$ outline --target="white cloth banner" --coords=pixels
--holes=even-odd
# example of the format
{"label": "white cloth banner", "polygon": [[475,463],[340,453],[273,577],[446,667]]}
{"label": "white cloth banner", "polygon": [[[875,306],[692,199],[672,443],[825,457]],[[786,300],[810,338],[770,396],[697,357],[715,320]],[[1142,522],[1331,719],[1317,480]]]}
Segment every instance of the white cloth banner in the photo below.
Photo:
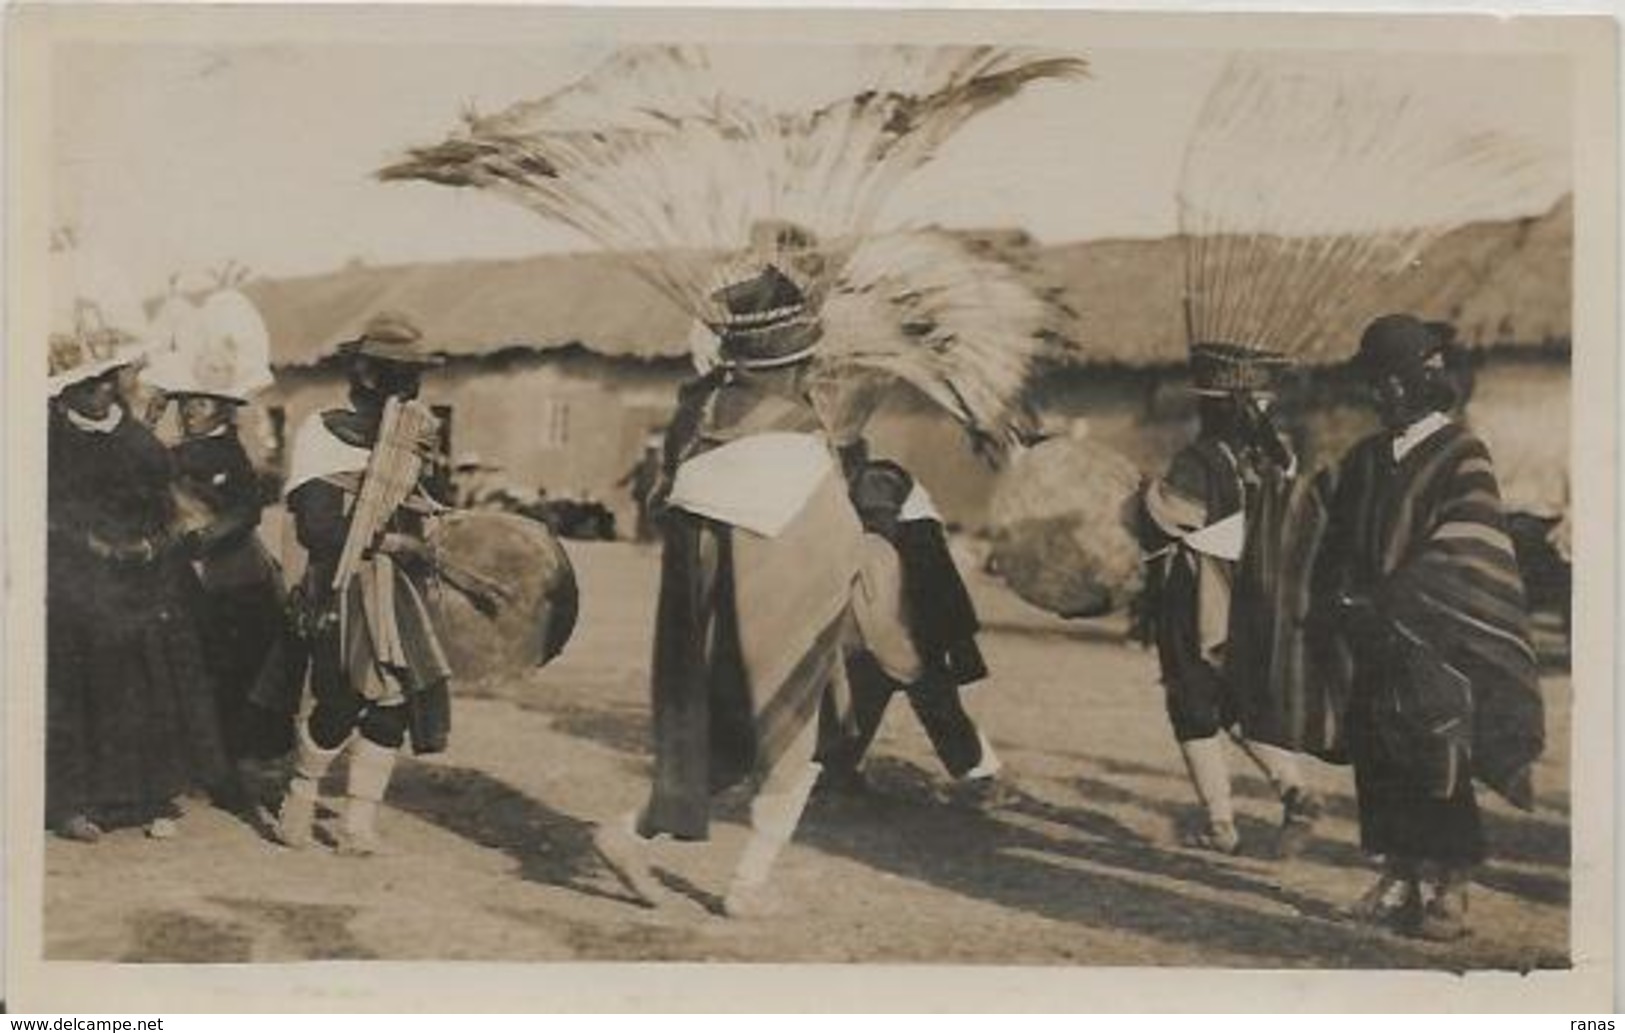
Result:
{"label": "white cloth banner", "polygon": [[833,461],[822,438],[806,434],[776,432],[745,437],[685,461],[678,469],[668,503],[674,507],[770,538],[777,536],[801,510],[826,475],[833,469]]}

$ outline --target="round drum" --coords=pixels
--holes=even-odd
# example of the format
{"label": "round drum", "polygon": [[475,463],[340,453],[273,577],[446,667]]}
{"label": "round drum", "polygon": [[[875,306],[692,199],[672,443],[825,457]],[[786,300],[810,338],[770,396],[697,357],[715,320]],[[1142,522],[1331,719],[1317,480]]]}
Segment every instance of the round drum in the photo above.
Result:
{"label": "round drum", "polygon": [[518,515],[481,511],[461,511],[438,519],[429,539],[440,571],[438,588],[430,594],[430,603],[445,653],[456,678],[467,681],[517,674],[542,666],[561,652],[573,632],[579,609],[578,587],[573,567],[560,544],[543,524]]}
{"label": "round drum", "polygon": [[1069,437],[1048,440],[1019,455],[1000,477],[990,506],[993,536],[992,565],[1015,594],[1035,606],[1064,617],[1098,617],[1126,606],[1142,585],[1141,552],[1134,527],[1142,478],[1134,464],[1117,452],[1090,439]]}

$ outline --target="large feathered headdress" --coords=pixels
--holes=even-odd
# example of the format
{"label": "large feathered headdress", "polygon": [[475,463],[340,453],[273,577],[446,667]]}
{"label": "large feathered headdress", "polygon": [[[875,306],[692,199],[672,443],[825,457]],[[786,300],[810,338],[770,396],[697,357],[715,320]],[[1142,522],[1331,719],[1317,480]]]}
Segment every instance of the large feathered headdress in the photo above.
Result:
{"label": "large feathered headdress", "polygon": [[[1079,77],[1086,64],[1076,57],[1038,55],[997,47],[888,47],[840,51],[851,60],[850,78],[828,75],[820,97],[799,105],[775,105],[730,82],[715,54],[690,47],[638,47],[621,50],[595,71],[554,94],[487,116],[468,115],[463,126],[441,144],[417,148],[378,173],[385,180],[417,179],[490,191],[580,231],[621,258],[669,299],[720,335],[737,329],[739,285],[760,282],[769,269],[794,289],[799,307],[833,325],[846,318],[835,298],[880,300],[899,316],[923,308],[933,332],[904,333],[853,317],[870,335],[860,342],[826,330],[820,350],[844,351],[843,368],[869,367],[913,381],[964,419],[1003,419],[1011,364],[1024,368],[1034,350],[1025,297],[1005,327],[969,316],[957,292],[979,289],[981,302],[1018,295],[1010,277],[973,276],[990,265],[929,233],[912,243],[869,244],[885,199],[968,122],[1038,80]],[[964,368],[945,374],[955,344],[978,339]],[[1009,346],[1008,364],[991,358],[995,340]],[[889,350],[884,343],[922,350],[916,357]],[[985,372],[997,374],[991,382],[973,383]]]}
{"label": "large feathered headdress", "polygon": [[1179,220],[1185,249],[1187,326],[1191,345],[1221,344],[1315,361],[1352,351],[1360,325],[1392,304],[1387,298],[1432,242],[1465,223],[1542,211],[1553,199],[1556,164],[1538,148],[1496,127],[1491,110],[1462,103],[1466,91],[1441,88],[1448,77],[1431,65],[1424,80],[1399,57],[1321,54],[1310,61],[1274,55],[1242,55],[1231,61],[1208,96],[1186,150],[1180,183]]}

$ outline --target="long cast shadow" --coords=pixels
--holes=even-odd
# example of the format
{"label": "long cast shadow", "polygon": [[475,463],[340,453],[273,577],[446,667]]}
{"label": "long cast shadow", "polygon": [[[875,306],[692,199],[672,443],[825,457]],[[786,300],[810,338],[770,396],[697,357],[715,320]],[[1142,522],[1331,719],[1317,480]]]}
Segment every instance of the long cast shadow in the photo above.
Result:
{"label": "long cast shadow", "polygon": [[560,886],[584,895],[624,902],[627,898],[594,886],[595,879],[614,884],[592,845],[593,824],[558,811],[484,773],[471,768],[406,763],[398,769],[390,793],[390,804],[485,848],[499,850],[520,864],[520,877],[527,881]]}
{"label": "long cast shadow", "polygon": [[[1128,932],[1187,947],[1198,940],[1210,948],[1287,967],[1442,967],[1441,956],[1395,938],[1330,921],[1328,905],[1232,868],[1123,836],[1120,825],[1107,816],[1058,807],[1022,793],[1010,808],[1112,838],[1084,842],[1064,841],[989,816],[922,807],[905,800],[880,798],[864,813],[845,807],[835,822],[818,806],[809,813],[802,838],[813,847],[963,895],[1104,931]],[[1294,914],[1266,914],[1233,903],[1204,899],[1146,883],[1133,876],[1155,876],[1230,893],[1249,894]]]}
{"label": "long cast shadow", "polygon": [[547,713],[554,729],[562,733],[594,742],[618,752],[646,760],[651,750],[650,712],[648,705],[634,706],[603,703],[593,706],[554,702],[542,702],[526,707]]}

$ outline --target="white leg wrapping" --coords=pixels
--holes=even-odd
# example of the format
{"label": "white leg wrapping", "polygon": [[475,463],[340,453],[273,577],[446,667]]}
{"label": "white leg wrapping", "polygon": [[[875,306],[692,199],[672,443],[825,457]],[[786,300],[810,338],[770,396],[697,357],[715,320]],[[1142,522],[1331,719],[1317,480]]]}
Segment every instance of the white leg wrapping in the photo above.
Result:
{"label": "white leg wrapping", "polygon": [[392,776],[398,752],[395,748],[383,746],[358,737],[352,750],[347,793],[349,799],[345,817],[346,846],[353,852],[369,853],[375,851],[378,845],[375,825],[378,808]]}
{"label": "white leg wrapping", "polygon": [[275,831],[276,838],[285,845],[298,848],[308,846],[313,840],[313,828],[320,781],[345,745],[326,751],[311,739],[307,726],[302,721],[299,726],[293,773],[281,806]]}
{"label": "white leg wrapping", "polygon": [[1217,736],[1180,743],[1180,747],[1194,788],[1212,823],[1233,823],[1234,817],[1229,773],[1223,750],[1223,739]]}

